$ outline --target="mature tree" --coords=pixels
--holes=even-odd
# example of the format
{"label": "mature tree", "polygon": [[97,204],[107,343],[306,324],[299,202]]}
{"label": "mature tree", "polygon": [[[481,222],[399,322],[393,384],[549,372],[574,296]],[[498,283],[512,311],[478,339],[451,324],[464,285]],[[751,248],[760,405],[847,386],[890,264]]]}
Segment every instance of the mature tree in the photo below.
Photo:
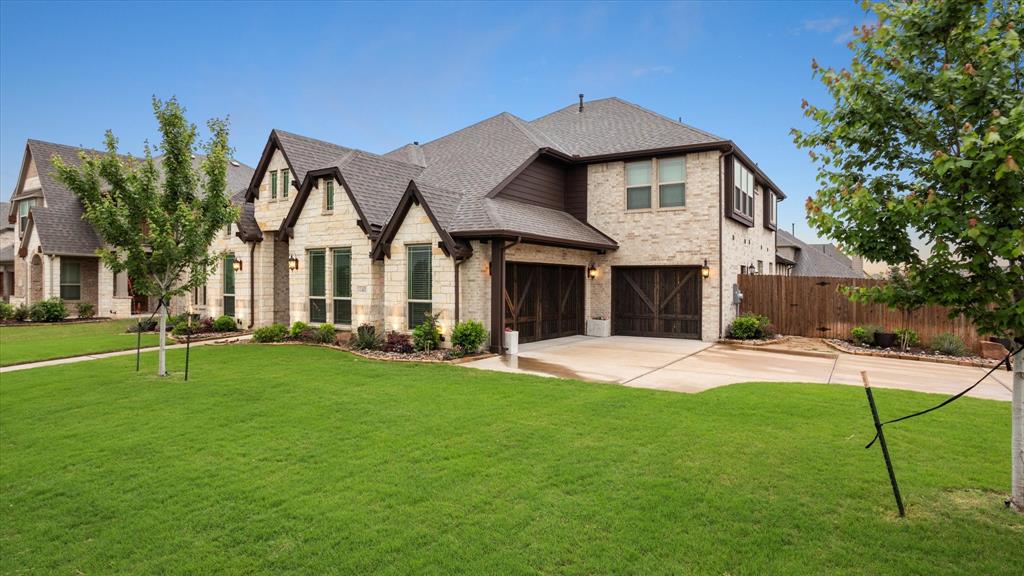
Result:
{"label": "mature tree", "polygon": [[106,153],[97,155],[81,151],[81,164],[75,167],[54,156],[56,175],[83,203],[86,219],[92,224],[105,245],[99,252],[102,261],[116,273],[126,272],[133,281],[133,289],[138,294],[158,297],[160,303],[160,346],[158,374],[166,375],[165,353],[167,304],[173,296],[186,293],[204,284],[219,260],[209,249],[217,233],[237,218],[237,211],[225,193],[230,152],[227,120],[211,119],[207,124],[212,137],[201,146],[206,155],[197,169],[193,163],[197,140],[197,127],[186,120],[184,110],[174,98],[164,102],[154,97],[153,107],[162,137],[162,143],[155,149],[146,143],[142,161],[118,154],[118,141],[110,130],[105,134]]}
{"label": "mature tree", "polygon": [[[1024,158],[1024,59],[1019,33],[1024,22],[1021,0],[928,0],[911,2],[864,4],[878,22],[857,28],[849,46],[853,53],[850,67],[839,70],[812,62],[813,74],[821,80],[833,100],[828,108],[802,103],[814,127],[809,131],[793,130],[796,145],[807,149],[817,166],[818,192],[806,202],[809,221],[819,232],[864,257],[904,268],[909,286],[927,302],[943,305],[973,321],[981,332],[1006,336],[1024,343],[1024,179],[1020,166]],[[1018,508],[1024,507],[1024,373],[1022,354],[1015,355],[1013,422],[1013,500]],[[925,250],[916,249],[915,237],[925,243]]]}

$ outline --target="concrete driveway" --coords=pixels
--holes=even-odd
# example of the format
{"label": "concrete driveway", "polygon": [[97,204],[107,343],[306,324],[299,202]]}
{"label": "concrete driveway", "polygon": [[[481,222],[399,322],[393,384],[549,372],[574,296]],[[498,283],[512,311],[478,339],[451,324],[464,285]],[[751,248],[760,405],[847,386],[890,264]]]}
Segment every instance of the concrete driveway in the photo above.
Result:
{"label": "concrete driveway", "polygon": [[[576,336],[522,345],[518,357],[494,357],[464,364],[468,367],[623,384],[627,386],[692,393],[735,383],[755,381],[778,381],[861,385],[860,370],[867,370],[873,386],[943,394],[957,393],[983,376],[987,369],[917,361],[899,360],[839,353],[825,356],[806,356],[759,350],[738,349],[731,346],[688,340],[615,336],[608,338]],[[968,395],[975,397],[1009,401],[1011,397],[1011,374],[997,371]]]}

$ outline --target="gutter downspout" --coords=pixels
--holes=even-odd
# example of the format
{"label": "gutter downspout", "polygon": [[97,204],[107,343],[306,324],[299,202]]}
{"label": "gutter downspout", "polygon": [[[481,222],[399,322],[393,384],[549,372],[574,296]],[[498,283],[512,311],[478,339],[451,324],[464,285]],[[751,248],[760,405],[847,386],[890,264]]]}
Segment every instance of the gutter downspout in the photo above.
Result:
{"label": "gutter downspout", "polygon": [[256,245],[255,241],[250,244],[250,273],[249,271],[250,279],[250,321],[248,327],[251,331],[255,322],[255,299],[254,295],[255,279],[255,273],[254,256]]}
{"label": "gutter downspout", "polygon": [[455,256],[453,254],[454,272],[454,316],[455,324],[458,324],[460,320],[460,267],[463,261]]}
{"label": "gutter downspout", "polygon": [[732,144],[723,149],[719,160],[720,172],[719,176],[720,186],[720,208],[718,216],[718,226],[719,230],[718,239],[718,250],[719,288],[720,292],[719,297],[719,323],[718,338],[721,339],[724,334],[724,311],[726,291],[724,285],[724,252],[723,245],[724,241],[723,224],[725,217],[725,211],[726,191],[724,185],[726,172],[725,159],[732,150]]}

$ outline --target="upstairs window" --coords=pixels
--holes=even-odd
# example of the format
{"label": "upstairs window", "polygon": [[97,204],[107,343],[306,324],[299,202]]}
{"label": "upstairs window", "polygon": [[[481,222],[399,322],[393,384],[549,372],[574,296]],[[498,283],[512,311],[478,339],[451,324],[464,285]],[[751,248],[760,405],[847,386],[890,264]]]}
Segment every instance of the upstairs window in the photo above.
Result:
{"label": "upstairs window", "polygon": [[270,171],[270,197],[272,200],[277,198],[278,190],[278,171]]}
{"label": "upstairs window", "polygon": [[35,199],[19,200],[18,210],[19,216],[19,238],[23,235],[26,228],[30,209],[35,205]]}
{"label": "upstairs window", "polygon": [[663,208],[685,206],[685,157],[658,159],[659,206]]}
{"label": "upstairs window", "polygon": [[772,230],[775,230],[777,226],[777,206],[778,198],[775,192],[767,189],[764,190],[765,206],[765,227]]}
{"label": "upstairs window", "polygon": [[328,211],[333,211],[334,207],[334,178],[328,178],[325,182],[325,209]]}
{"label": "upstairs window", "polygon": [[425,314],[432,313],[432,247],[428,245],[413,245],[407,247],[407,272],[408,298],[407,321],[410,330],[424,321]]}
{"label": "upstairs window", "polygon": [[645,161],[626,163],[626,210],[642,210],[651,208],[652,177],[651,179],[652,161]]}
{"label": "upstairs window", "polygon": [[745,167],[741,162],[734,160],[734,180],[733,207],[734,211],[752,220],[754,216],[754,178],[752,172]]}
{"label": "upstairs window", "polygon": [[285,169],[281,169],[282,191],[282,198],[288,198],[289,194],[290,185],[289,180],[289,170]]}
{"label": "upstairs window", "polygon": [[64,300],[81,300],[81,263],[61,260],[60,269],[60,297]]}

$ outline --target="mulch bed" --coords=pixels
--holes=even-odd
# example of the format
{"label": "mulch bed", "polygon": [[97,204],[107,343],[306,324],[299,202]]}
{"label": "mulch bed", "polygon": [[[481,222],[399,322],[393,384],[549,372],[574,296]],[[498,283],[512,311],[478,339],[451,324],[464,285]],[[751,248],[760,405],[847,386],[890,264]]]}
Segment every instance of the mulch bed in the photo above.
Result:
{"label": "mulch bed", "polygon": [[421,362],[458,364],[481,359],[493,356],[493,354],[481,353],[472,354],[457,358],[449,357],[446,349],[427,352],[414,352],[410,353],[388,352],[376,350],[357,350],[341,347],[343,349],[354,354],[365,358],[379,360],[405,362]]}
{"label": "mulch bed", "polygon": [[776,344],[786,341],[789,336],[777,335],[771,338],[765,339],[754,339],[748,340],[728,338],[723,338],[718,341],[719,343],[740,345],[757,346],[762,346]]}
{"label": "mulch bed", "polygon": [[912,348],[908,350],[894,349],[881,349],[858,345],[844,340],[832,339],[824,339],[825,343],[839,351],[852,354],[909,360],[913,360],[967,366],[983,367],[988,368],[996,365],[998,361],[977,356],[970,356],[960,357],[945,355],[936,351],[917,348]]}
{"label": "mulch bed", "polygon": [[[249,331],[234,331],[230,332],[215,332],[196,334],[191,335],[191,342],[193,343],[217,339],[243,336],[249,334]],[[172,337],[177,343],[182,344],[186,343],[187,337],[183,335],[181,336],[172,336]]]}
{"label": "mulch bed", "polygon": [[113,319],[107,317],[94,317],[90,318],[70,318],[56,322],[42,322],[26,321],[8,320],[0,321],[0,325],[5,326],[33,326],[54,325],[73,324],[96,323],[109,321]]}

